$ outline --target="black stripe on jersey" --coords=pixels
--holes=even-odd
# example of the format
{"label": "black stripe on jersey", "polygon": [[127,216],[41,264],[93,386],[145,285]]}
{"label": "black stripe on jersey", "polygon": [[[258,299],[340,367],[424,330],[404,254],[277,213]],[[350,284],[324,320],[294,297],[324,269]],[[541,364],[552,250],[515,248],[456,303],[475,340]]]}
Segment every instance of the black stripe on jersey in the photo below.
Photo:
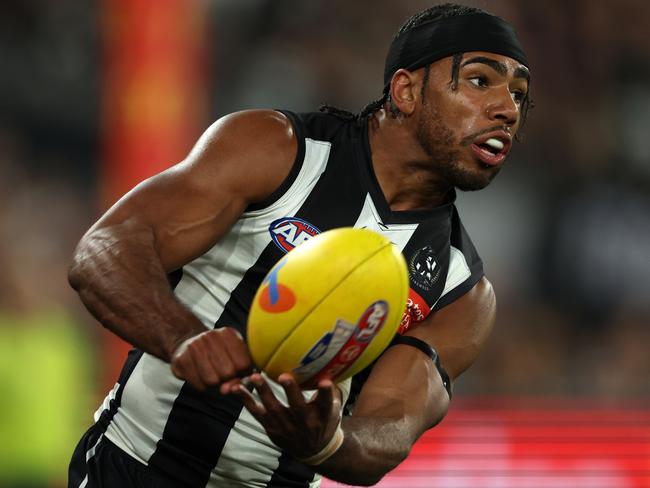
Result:
{"label": "black stripe on jersey", "polygon": [[[72,479],[72,476],[77,474],[81,475],[88,472],[87,462],[86,458],[87,454],[87,450],[96,445],[106,430],[111,421],[117,412],[121,403],[122,395],[125,385],[144,352],[134,348],[128,354],[127,358],[119,376],[117,383],[120,385],[117,391],[114,399],[109,400],[109,405],[107,409],[103,410],[94,426],[89,429],[87,439],[78,445],[71,460],[69,486],[80,486],[83,480]],[[80,451],[82,445],[85,447]]]}
{"label": "black stripe on jersey", "polygon": [[[407,263],[409,274],[410,287],[424,299],[429,307],[433,306],[440,296],[444,288],[449,267],[449,261],[450,251],[449,246],[451,231],[449,215],[452,207],[445,207],[434,217],[420,223],[408,242],[402,251]],[[425,283],[415,275],[418,271],[416,261],[420,261],[419,257],[424,253],[428,253],[430,249],[435,260],[435,266],[433,270],[437,277],[434,283]]]}
{"label": "black stripe on jersey", "polygon": [[103,434],[120,406],[124,388],[128,380],[138,363],[144,352],[136,348],[132,348],[128,353],[127,358],[118,378],[118,382],[120,386],[116,394],[115,398],[109,401],[109,408],[105,410],[101,413],[100,417],[96,423],[101,429]]}
{"label": "black stripe on jersey", "polygon": [[167,278],[170,285],[172,289],[175,289],[181,280],[183,276],[183,268],[179,268],[179,269],[173,271],[167,275]]}
{"label": "black stripe on jersey", "polygon": [[[201,393],[194,389],[186,383],[181,389],[167,421],[163,435],[148,464],[168,474],[189,487],[204,487],[226,443],[229,434],[244,407],[238,399],[221,396],[215,387]],[[352,158],[339,155],[337,159],[330,156],[330,161],[338,161],[340,164],[329,164],[302,207],[294,216],[307,221],[323,231],[335,228],[354,225],[363,206],[366,193],[350,174],[353,170],[347,162]],[[232,293],[221,315],[215,323],[215,327],[233,326],[246,337],[246,318],[256,291],[269,269],[286,254],[271,241],[256,262],[246,273]],[[297,486],[303,486],[314,478],[314,471],[286,456],[281,456],[276,479],[291,480]]]}
{"label": "black stripe on jersey", "polygon": [[279,460],[279,464],[266,488],[308,488],[315,475],[315,471],[308,466],[296,460],[285,453],[283,453]]}

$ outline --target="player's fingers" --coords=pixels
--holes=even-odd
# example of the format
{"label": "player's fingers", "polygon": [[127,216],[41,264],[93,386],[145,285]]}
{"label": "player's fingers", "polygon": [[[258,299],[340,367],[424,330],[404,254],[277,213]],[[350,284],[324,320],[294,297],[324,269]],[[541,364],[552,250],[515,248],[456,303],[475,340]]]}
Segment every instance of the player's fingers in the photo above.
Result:
{"label": "player's fingers", "polygon": [[196,371],[191,355],[186,351],[182,354],[178,355],[173,358],[171,366],[172,372],[177,378],[188,382],[197,389],[203,390],[207,387],[202,381]]}
{"label": "player's fingers", "polygon": [[245,344],[241,335],[236,329],[228,327],[221,330],[221,336],[222,340],[231,362],[236,372],[235,374],[250,374],[253,370],[253,362],[247,345]]}
{"label": "player's fingers", "polygon": [[237,386],[242,385],[245,389],[246,385],[246,382],[239,378],[234,378],[224,382],[220,386],[220,392],[223,396],[234,392]]}
{"label": "player's fingers", "polygon": [[208,350],[207,358],[209,361],[212,367],[219,375],[221,381],[232,379],[236,375],[234,366],[231,361],[226,347],[222,342],[221,336],[216,331],[212,331],[214,332],[206,336],[206,346]]}
{"label": "player's fingers", "polygon": [[299,411],[305,408],[306,404],[302,391],[291,374],[281,374],[278,379],[278,381],[284,389],[287,396],[288,403],[291,409],[295,411]]}
{"label": "player's fingers", "polygon": [[240,384],[233,387],[232,392],[235,395],[240,398],[245,407],[257,421],[264,425],[267,412],[266,408],[258,402],[249,390],[243,385]]}
{"label": "player's fingers", "polygon": [[192,359],[194,366],[196,372],[204,386],[214,385],[218,384],[221,380],[220,374],[215,368],[211,359],[211,352],[209,347],[205,338],[201,338],[195,341],[189,346],[187,351]]}
{"label": "player's fingers", "polygon": [[283,415],[286,408],[276,397],[272,390],[262,375],[258,373],[254,373],[250,378],[259,396],[262,403],[268,412],[280,419]]}
{"label": "player's fingers", "polygon": [[335,405],[334,405],[336,396],[335,391],[336,387],[331,380],[323,380],[318,383],[318,390],[316,396],[312,401],[315,407],[324,415],[329,415]]}

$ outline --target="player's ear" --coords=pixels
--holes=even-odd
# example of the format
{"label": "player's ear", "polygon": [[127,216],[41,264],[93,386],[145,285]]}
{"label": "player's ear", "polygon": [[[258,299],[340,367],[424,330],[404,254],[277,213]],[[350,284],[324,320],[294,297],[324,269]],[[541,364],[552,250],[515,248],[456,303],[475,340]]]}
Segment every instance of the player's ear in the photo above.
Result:
{"label": "player's ear", "polygon": [[418,84],[418,75],[405,69],[398,69],[392,77],[390,89],[391,100],[396,108],[404,115],[410,115],[415,111],[416,103],[419,93],[417,88]]}

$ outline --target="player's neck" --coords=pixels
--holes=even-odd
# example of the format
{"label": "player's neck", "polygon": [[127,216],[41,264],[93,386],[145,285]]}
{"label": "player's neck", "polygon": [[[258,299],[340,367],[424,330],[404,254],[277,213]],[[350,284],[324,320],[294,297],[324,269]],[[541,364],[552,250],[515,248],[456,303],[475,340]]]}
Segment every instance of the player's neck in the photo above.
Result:
{"label": "player's neck", "polygon": [[428,157],[417,142],[409,125],[409,120],[402,118],[394,118],[387,114],[385,110],[381,110],[368,119],[369,142],[373,167],[379,184],[386,199],[392,210],[412,210],[433,208],[448,203],[453,193],[453,187],[431,167]]}

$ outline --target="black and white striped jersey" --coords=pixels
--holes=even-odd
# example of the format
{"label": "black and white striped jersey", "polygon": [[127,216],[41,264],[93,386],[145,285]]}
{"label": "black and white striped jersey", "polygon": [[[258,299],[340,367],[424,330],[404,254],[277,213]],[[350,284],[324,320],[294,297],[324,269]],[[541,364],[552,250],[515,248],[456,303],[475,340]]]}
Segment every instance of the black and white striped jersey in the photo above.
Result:
{"label": "black and white striped jersey", "polygon": [[[227,234],[213,248],[178,271],[174,276],[175,294],[208,328],[233,326],[246,336],[245,323],[250,304],[267,271],[287,252],[312,236],[329,229],[347,226],[370,228],[386,236],[402,250],[409,268],[411,291],[401,330],[425,318],[429,313],[453,301],[473,287],[483,275],[482,263],[461,222],[453,202],[430,210],[391,211],[381,191],[373,171],[366,125],[321,113],[299,114],[284,112],[293,124],[299,142],[298,154],[290,175],[277,191],[265,202],[249,207]],[[148,354],[133,349],[117,383],[95,415],[95,419],[109,440],[136,459],[166,474],[180,486],[199,487],[296,487],[319,486],[319,477],[312,469],[286,455],[273,444],[259,425],[236,398],[221,396],[216,388],[200,393],[172,375],[168,364]],[[277,396],[284,398],[282,389],[273,384]]]}

